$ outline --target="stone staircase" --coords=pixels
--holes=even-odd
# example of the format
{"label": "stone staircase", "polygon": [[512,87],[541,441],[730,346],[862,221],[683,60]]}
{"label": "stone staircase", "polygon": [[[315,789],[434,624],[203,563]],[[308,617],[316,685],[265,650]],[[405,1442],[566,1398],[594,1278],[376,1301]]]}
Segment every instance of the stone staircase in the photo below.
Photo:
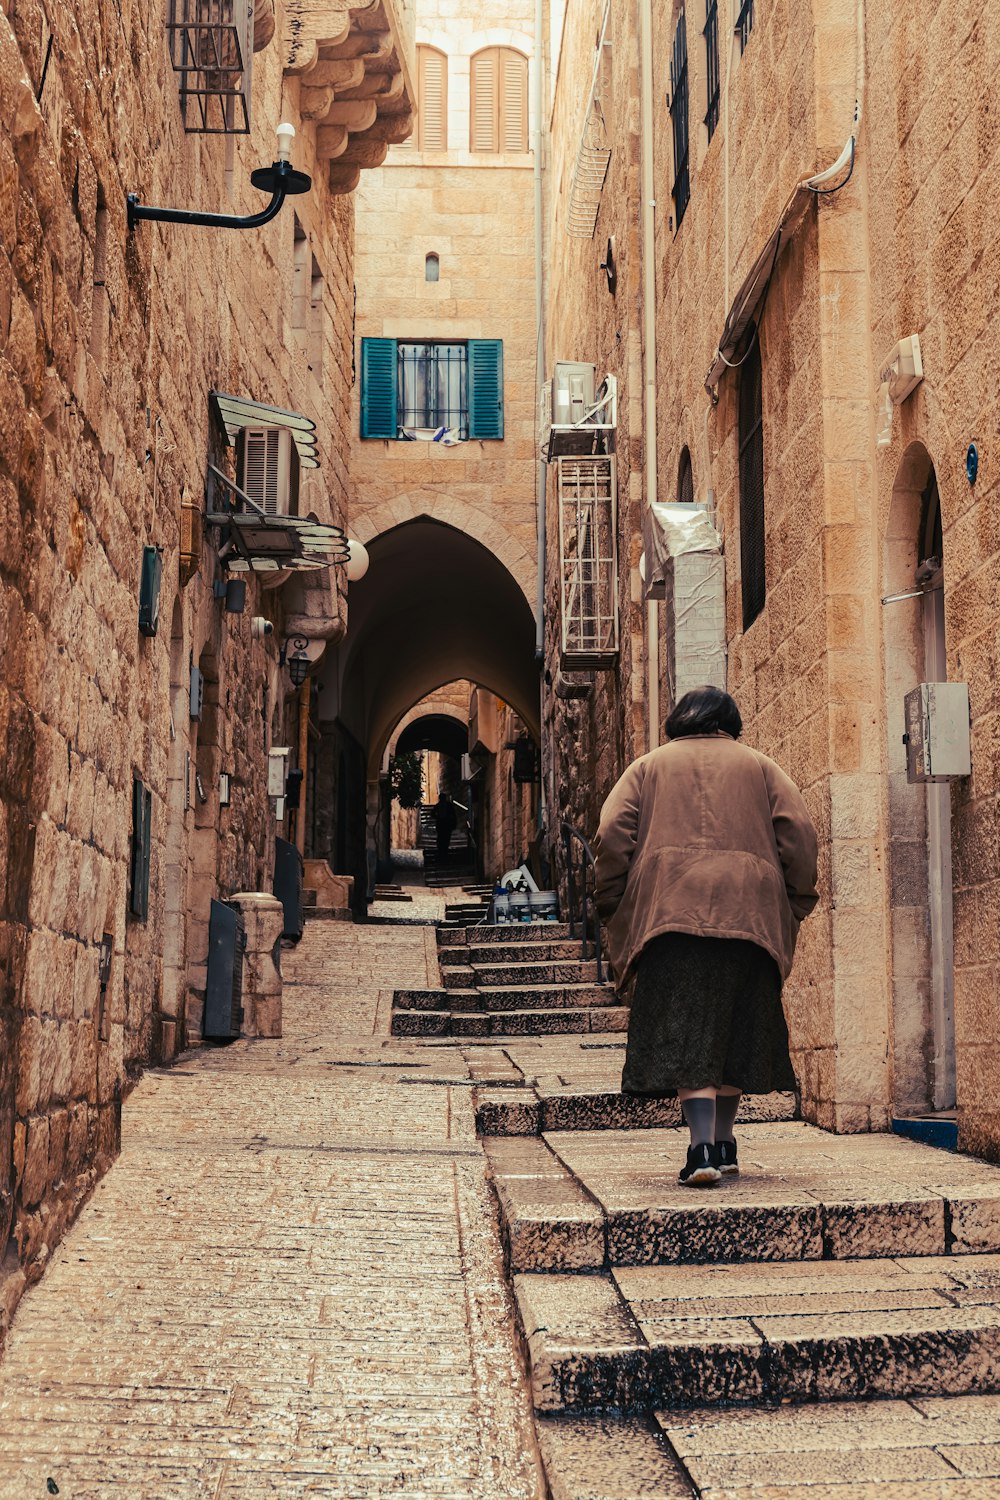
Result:
{"label": "stone staircase", "polygon": [[578,1033],[620,1033],[627,1028],[628,1012],[609,982],[599,983],[594,957],[583,954],[580,939],[571,940],[566,923],[509,924],[504,926],[460,925],[465,907],[451,907],[451,924],[438,932],[441,984],[439,989],[394,991],[392,1035],[412,1037],[500,1037]]}
{"label": "stone staircase", "polygon": [[475,857],[465,827],[459,827],[453,832],[448,850],[441,854],[437,848],[437,835],[432,809],[427,806],[420,806],[419,817],[417,847],[423,851],[426,886],[432,889],[453,886],[462,886],[476,877]]}

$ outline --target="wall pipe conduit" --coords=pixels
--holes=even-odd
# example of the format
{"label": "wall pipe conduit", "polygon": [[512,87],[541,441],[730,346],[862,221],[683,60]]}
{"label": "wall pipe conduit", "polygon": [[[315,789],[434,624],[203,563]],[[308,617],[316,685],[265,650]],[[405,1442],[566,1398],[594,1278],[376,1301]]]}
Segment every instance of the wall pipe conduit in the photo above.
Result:
{"label": "wall pipe conduit", "polygon": [[[641,132],[641,218],[644,390],[645,504],[657,500],[657,422],[655,280],[655,214],[653,152],[652,0],[639,0],[639,17]],[[659,610],[656,601],[648,601],[646,622],[647,666],[648,749],[652,750],[660,744],[659,669]]]}

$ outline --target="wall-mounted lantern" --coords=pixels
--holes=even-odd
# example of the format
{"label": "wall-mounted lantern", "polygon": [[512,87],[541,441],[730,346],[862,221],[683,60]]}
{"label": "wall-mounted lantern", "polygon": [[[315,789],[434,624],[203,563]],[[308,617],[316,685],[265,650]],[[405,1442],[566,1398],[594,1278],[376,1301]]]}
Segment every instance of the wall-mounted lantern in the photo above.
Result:
{"label": "wall-mounted lantern", "polygon": [[279,655],[279,665],[287,666],[294,687],[300,687],[308,675],[313,664],[308,654],[309,638],[298,635],[287,639]]}
{"label": "wall-mounted lantern", "polygon": [[350,555],[345,567],[345,574],[348,582],[355,582],[364,577],[368,570],[370,562],[369,554],[362,543],[354,539],[348,539],[347,545]]}
{"label": "wall-mounted lantern", "polygon": [[286,197],[306,193],[311,187],[311,177],[293,168],[290,163],[291,144],[296,131],[290,123],[282,122],[277,128],[278,147],[276,159],[271,166],[256,169],[251,175],[251,183],[258,190],[272,193],[271,200],[265,209],[255,214],[241,216],[148,206],[142,204],[137,194],[127,194],[128,229],[134,231],[137,223],[144,220],[198,226],[243,229],[259,228],[272,220],[280,210]]}

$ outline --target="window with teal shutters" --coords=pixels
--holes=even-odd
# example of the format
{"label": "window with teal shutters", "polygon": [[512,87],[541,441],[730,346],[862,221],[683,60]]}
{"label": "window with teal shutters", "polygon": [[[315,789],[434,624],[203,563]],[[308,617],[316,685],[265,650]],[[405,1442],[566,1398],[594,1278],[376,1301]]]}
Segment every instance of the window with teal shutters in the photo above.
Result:
{"label": "window with teal shutters", "polygon": [[361,437],[366,438],[378,438],[395,439],[398,434],[397,411],[397,355],[396,340],[387,338],[363,338],[361,354]]}
{"label": "window with teal shutters", "polygon": [[468,340],[468,375],[469,435],[471,439],[501,440],[504,435],[503,400],[503,348],[501,340]]}

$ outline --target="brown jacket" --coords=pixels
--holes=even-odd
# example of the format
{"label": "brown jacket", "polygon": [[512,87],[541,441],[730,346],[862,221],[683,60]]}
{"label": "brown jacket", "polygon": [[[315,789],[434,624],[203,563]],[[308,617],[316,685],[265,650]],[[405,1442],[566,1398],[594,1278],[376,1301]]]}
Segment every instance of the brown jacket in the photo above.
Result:
{"label": "brown jacket", "polygon": [[647,942],[669,931],[753,941],[773,955],[784,979],[790,972],[799,924],[817,903],[817,839],[801,794],[773,760],[725,735],[680,738],[636,760],[615,785],[603,807],[595,846],[597,906],[606,923],[611,962],[621,983],[627,979]]}

